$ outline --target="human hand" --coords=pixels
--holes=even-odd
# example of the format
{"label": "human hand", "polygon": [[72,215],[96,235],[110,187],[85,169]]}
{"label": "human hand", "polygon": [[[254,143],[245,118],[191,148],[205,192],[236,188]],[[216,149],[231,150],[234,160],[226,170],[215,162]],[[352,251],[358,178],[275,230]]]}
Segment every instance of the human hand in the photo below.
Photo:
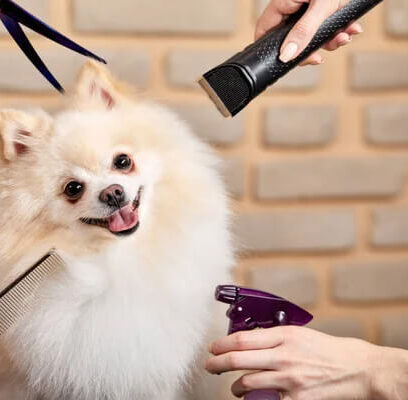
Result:
{"label": "human hand", "polygon": [[[255,39],[259,38],[267,32],[281,23],[285,16],[292,14],[299,10],[303,3],[309,3],[308,9],[302,17],[289,33],[281,47],[280,59],[285,63],[297,57],[306,47],[312,39],[315,34],[322,23],[331,15],[346,4],[349,0],[271,0],[269,4],[264,11],[257,23],[255,33]],[[335,50],[347,44],[352,40],[352,36],[363,32],[361,25],[356,22],[352,22],[347,28],[340,32],[330,41],[326,44],[323,48],[329,51]],[[308,57],[301,65],[311,64],[316,65],[323,63],[323,58],[320,53],[316,52]]]}
{"label": "human hand", "polygon": [[[215,355],[208,360],[206,368],[211,373],[217,374],[229,371],[250,370],[233,384],[232,391],[236,397],[241,397],[254,390],[263,389],[277,390],[282,393],[282,400],[368,400],[388,398],[380,396],[375,384],[386,370],[392,370],[394,364],[400,368],[401,364],[385,357],[385,349],[357,339],[333,337],[307,328],[290,326],[286,326],[248,332],[240,332],[223,338],[213,343],[209,350]],[[392,382],[387,382],[384,387],[392,388]]]}

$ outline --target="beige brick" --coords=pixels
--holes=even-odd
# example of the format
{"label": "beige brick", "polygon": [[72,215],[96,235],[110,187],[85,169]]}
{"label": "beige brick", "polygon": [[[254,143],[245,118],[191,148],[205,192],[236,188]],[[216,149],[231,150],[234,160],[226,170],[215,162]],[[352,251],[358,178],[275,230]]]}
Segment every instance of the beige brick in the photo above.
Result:
{"label": "beige brick", "polygon": [[387,30],[390,34],[397,35],[408,35],[408,2],[405,0],[388,0],[386,3],[386,26]]}
{"label": "beige brick", "polygon": [[318,316],[316,316],[309,325],[310,328],[317,330],[330,335],[342,337],[351,337],[363,339],[365,338],[364,329],[362,322],[354,318],[348,317],[341,317],[321,318]]}
{"label": "beige brick", "polygon": [[[51,21],[49,19],[48,4],[48,0],[19,0],[17,3],[28,11],[42,20],[52,25]],[[0,23],[0,35],[8,33],[7,32],[2,23]],[[29,35],[32,31],[24,28]]]}
{"label": "beige brick", "polygon": [[[49,91],[53,90],[51,85],[46,81],[20,51],[2,51],[0,54],[0,90],[30,91]],[[61,84],[65,87],[69,86],[73,81],[75,76],[79,69],[83,59],[70,51],[66,51],[58,47],[56,50],[51,50],[41,51],[40,53],[44,60]]]}
{"label": "beige brick", "polygon": [[374,104],[366,107],[365,111],[366,127],[366,137],[370,142],[378,144],[408,144],[408,103],[397,103],[395,104]]}
{"label": "beige brick", "polygon": [[318,158],[271,162],[258,165],[256,180],[256,194],[259,199],[285,199],[331,197],[341,197],[390,196],[398,193],[403,189],[407,167],[407,160],[402,157],[390,157],[372,158],[363,157],[359,158]]}
{"label": "beige brick", "polygon": [[201,51],[193,50],[173,50],[168,54],[166,63],[167,69],[167,76],[168,80],[171,85],[192,88],[199,88],[197,81],[204,73],[228,59],[234,54],[234,50],[211,51],[205,50]]}
{"label": "beige brick", "polygon": [[383,247],[395,247],[408,245],[408,208],[404,208],[384,208],[378,209],[373,212],[373,229],[371,241],[373,245]]}
{"label": "beige brick", "polygon": [[406,312],[404,313],[395,314],[383,316],[380,321],[381,343],[382,345],[387,346],[408,349],[408,315]]}
{"label": "beige brick", "polygon": [[211,103],[205,103],[204,105],[200,104],[196,105],[180,104],[171,104],[170,107],[189,123],[195,132],[204,140],[214,144],[225,145],[230,145],[239,141],[243,136],[244,132],[243,119],[243,115],[239,114],[232,119],[225,119]]}
{"label": "beige brick", "polygon": [[321,66],[306,66],[293,69],[286,75],[280,79],[274,84],[267,89],[267,91],[273,94],[278,91],[281,92],[308,91],[317,87],[321,80],[322,68]]}
{"label": "beige brick", "polygon": [[244,162],[242,158],[236,157],[230,157],[223,160],[221,174],[223,177],[229,193],[233,196],[238,199],[242,197],[244,193]]}
{"label": "beige brick", "polygon": [[408,261],[385,261],[381,262],[366,262],[342,265],[338,265],[333,268],[332,285],[333,283],[333,294],[335,299],[341,301],[381,301],[403,299],[408,299]]}
{"label": "beige brick", "polygon": [[360,52],[352,55],[351,62],[351,84],[354,89],[395,89],[408,88],[408,53],[386,52]]}
{"label": "beige brick", "polygon": [[74,26],[78,31],[113,32],[174,33],[205,33],[210,34],[229,33],[233,31],[235,27],[237,6],[235,0],[207,0],[204,6],[200,7],[197,2],[186,0],[158,0],[154,1],[148,0],[119,0],[112,2],[105,2],[102,7],[99,0],[73,0]]}
{"label": "beige brick", "polygon": [[351,248],[355,241],[355,222],[353,213],[346,210],[331,210],[329,211],[293,211],[271,212],[245,212],[238,216],[235,225],[235,233],[238,244],[245,251],[295,252],[332,251],[339,251]]}
{"label": "beige brick", "polygon": [[[49,91],[53,90],[51,86],[35,69],[20,51],[2,51],[0,54],[0,90],[33,91]],[[130,51],[126,48],[115,50],[106,50],[97,48],[92,50],[106,58],[111,69],[121,78],[142,87],[147,85],[149,70],[149,61],[148,57],[145,53],[137,51]],[[51,50],[40,51],[44,60],[61,84],[67,88],[72,85],[79,70],[85,61],[84,57],[77,55],[70,51],[58,47]]]}
{"label": "beige brick", "polygon": [[[336,131],[337,119],[334,107],[318,106],[308,107],[292,106],[287,107],[271,107],[266,110],[265,115],[265,121],[264,140],[267,145],[290,146],[303,146],[320,145],[328,143],[334,138]],[[309,122],[313,120],[312,124]]]}
{"label": "beige brick", "polygon": [[115,49],[105,49],[97,48],[96,51],[104,57],[108,61],[108,66],[116,76],[128,83],[135,85],[140,88],[145,88],[148,84],[150,76],[150,58],[146,52],[138,50],[129,50],[129,46],[115,46]]}
{"label": "beige brick", "polygon": [[319,295],[318,286],[315,274],[308,268],[303,267],[277,264],[270,266],[260,266],[254,267],[249,270],[249,278],[250,286],[254,288],[272,293],[285,298],[299,305],[312,305],[316,303]]}

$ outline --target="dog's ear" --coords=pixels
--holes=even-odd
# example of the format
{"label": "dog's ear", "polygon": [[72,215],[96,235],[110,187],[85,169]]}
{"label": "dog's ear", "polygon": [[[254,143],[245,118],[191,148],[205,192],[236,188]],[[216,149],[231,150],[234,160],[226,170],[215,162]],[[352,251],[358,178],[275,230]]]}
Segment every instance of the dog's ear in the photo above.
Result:
{"label": "dog's ear", "polygon": [[101,109],[110,110],[125,102],[128,97],[131,97],[131,89],[115,78],[105,66],[95,61],[88,60],[80,72],[72,98],[73,107],[79,109]]}
{"label": "dog's ear", "polygon": [[52,118],[44,112],[40,111],[32,113],[9,109],[0,111],[0,161],[12,161],[29,152],[31,147],[41,139],[50,134],[52,125]]}

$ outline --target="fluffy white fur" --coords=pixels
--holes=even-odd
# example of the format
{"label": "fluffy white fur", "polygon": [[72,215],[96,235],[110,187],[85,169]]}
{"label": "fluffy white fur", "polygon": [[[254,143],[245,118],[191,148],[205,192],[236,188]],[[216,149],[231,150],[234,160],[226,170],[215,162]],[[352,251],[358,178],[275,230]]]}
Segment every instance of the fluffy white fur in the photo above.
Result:
{"label": "fluffy white fur", "polygon": [[[162,107],[131,96],[107,71],[90,62],[82,72],[75,92],[65,110],[53,118],[43,113],[27,114],[12,110],[0,112],[0,235],[1,281],[6,282],[54,246],[66,262],[66,269],[48,280],[39,294],[37,305],[5,336],[4,347],[8,360],[3,366],[9,373],[7,382],[18,378],[19,382],[13,390],[24,389],[26,398],[49,400],[136,400],[181,399],[184,392],[193,393],[193,398],[212,398],[208,393],[194,394],[195,379],[203,372],[201,355],[208,342],[215,319],[213,294],[215,285],[230,281],[229,272],[233,259],[228,228],[229,215],[226,194],[216,170],[217,159],[206,145],[200,142],[180,119]],[[98,199],[100,191],[112,184],[121,184],[131,199],[135,197],[140,187],[144,186],[139,211],[140,227],[130,237],[117,238],[104,228],[84,224],[79,218],[107,216]],[[87,191],[77,203],[71,204],[62,193],[66,181],[73,178],[85,183]],[[137,167],[132,173],[124,174],[111,169],[113,156],[119,153],[131,154]]]}

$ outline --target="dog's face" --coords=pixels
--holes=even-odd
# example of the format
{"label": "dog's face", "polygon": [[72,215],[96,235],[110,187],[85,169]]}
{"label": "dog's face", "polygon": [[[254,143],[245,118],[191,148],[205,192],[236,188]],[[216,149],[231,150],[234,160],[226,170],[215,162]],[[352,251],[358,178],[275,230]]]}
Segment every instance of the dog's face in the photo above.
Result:
{"label": "dog's face", "polygon": [[[0,207],[8,209],[11,215],[7,220],[14,220],[21,230],[30,228],[29,223],[41,224],[46,232],[59,229],[72,232],[78,242],[99,239],[104,241],[137,235],[154,215],[163,224],[167,221],[176,221],[183,207],[178,199],[189,196],[184,190],[183,174],[193,181],[188,190],[194,192],[194,174],[185,167],[191,150],[196,144],[186,139],[185,128],[173,115],[156,106],[132,100],[120,90],[108,73],[90,63],[83,72],[75,93],[67,109],[53,118],[45,115],[30,115],[31,124],[27,124],[27,115],[13,110],[7,115],[3,113],[0,119],[6,127],[0,128],[0,141],[3,157],[0,161]],[[171,211],[166,204],[172,204]],[[160,207],[153,207],[159,203]]]}
{"label": "dog's face", "polygon": [[[96,127],[88,122],[84,127],[98,132],[98,137],[85,133],[81,128],[79,138],[77,133],[79,127],[75,124],[71,124],[68,129],[55,125],[57,137],[52,140],[57,142],[57,146],[51,146],[53,154],[49,167],[55,171],[48,183],[54,190],[51,201],[47,210],[47,217],[56,224],[61,223],[72,228],[107,237],[116,236],[127,236],[132,234],[139,228],[139,208],[141,203],[145,178],[149,186],[152,182],[148,176],[142,176],[143,170],[139,160],[139,153],[135,147],[108,140],[114,127],[107,128],[100,125],[100,121],[96,121]],[[66,116],[65,120],[69,120],[72,116]]]}
{"label": "dog's face", "polygon": [[47,175],[48,184],[52,190],[51,201],[47,208],[46,215],[48,220],[55,224],[63,224],[81,235],[96,236],[106,238],[125,237],[134,234],[147,216],[155,185],[160,176],[161,169],[160,152],[153,147],[150,140],[145,140],[146,135],[155,136],[156,124],[152,121],[146,120],[144,108],[135,105],[130,108],[106,111],[83,112],[69,111],[56,117],[53,128],[54,132],[48,147],[49,156],[40,162],[53,173]]}

